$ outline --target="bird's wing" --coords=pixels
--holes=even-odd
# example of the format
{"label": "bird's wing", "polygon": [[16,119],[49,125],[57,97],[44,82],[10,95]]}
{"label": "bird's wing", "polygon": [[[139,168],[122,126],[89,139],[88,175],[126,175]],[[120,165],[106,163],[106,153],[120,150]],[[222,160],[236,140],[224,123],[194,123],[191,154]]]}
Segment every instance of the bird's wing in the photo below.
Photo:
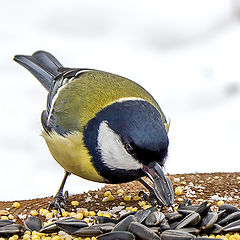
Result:
{"label": "bird's wing", "polygon": [[56,122],[56,117],[54,113],[54,111],[55,103],[58,97],[59,92],[71,82],[80,77],[84,73],[89,71],[91,69],[79,68],[64,68],[62,67],[57,70],[62,73],[58,75],[51,84],[47,100],[47,110],[42,111],[41,120],[43,127],[46,132],[50,132],[54,130],[56,132],[63,136],[68,133],[69,133],[69,131],[65,129]]}

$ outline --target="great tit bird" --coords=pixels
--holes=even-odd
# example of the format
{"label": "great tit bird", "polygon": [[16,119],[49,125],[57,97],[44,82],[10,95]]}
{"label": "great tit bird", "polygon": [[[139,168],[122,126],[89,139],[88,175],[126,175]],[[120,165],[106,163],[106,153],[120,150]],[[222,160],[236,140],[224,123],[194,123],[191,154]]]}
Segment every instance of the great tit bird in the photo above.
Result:
{"label": "great tit bird", "polygon": [[[172,206],[174,196],[171,183],[162,170],[167,156],[169,142],[167,134],[169,125],[159,105],[145,89],[136,83],[126,78],[106,72],[87,68],[66,68],[50,53],[43,51],[37,51],[32,56],[16,55],[13,59],[30,71],[40,82],[48,92],[47,105],[41,116],[41,120],[43,128],[42,135],[53,157],[66,171],[61,185],[50,207],[59,209],[66,208],[67,193],[63,195],[63,188],[67,177],[71,173],[88,180],[105,183],[123,183],[138,179],[142,183],[149,189],[151,194],[155,196],[158,202],[163,205]],[[147,176],[153,181],[153,189],[142,177]]]}

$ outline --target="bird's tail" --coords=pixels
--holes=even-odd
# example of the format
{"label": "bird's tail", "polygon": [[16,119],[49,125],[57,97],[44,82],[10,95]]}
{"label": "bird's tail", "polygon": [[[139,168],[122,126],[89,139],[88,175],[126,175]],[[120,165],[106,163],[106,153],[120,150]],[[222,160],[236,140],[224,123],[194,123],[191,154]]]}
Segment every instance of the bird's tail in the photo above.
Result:
{"label": "bird's tail", "polygon": [[22,55],[15,55],[14,60],[27,69],[38,79],[45,88],[49,91],[52,82],[55,77],[61,73],[57,70],[63,67],[62,65],[54,56],[47,52],[43,51],[36,51],[32,56]]}

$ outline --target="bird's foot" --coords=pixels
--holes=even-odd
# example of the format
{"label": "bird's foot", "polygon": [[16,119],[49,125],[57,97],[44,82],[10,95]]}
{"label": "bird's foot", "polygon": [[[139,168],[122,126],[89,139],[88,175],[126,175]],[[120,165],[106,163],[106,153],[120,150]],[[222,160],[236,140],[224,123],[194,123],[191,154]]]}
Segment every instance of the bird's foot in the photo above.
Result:
{"label": "bird's foot", "polygon": [[140,191],[138,195],[141,197],[143,197],[144,200],[149,202],[149,204],[150,202],[152,206],[157,207],[161,207],[162,209],[162,204],[158,199],[154,192],[155,191],[149,191],[149,194],[144,191]]}
{"label": "bird's foot", "polygon": [[58,191],[55,197],[54,196],[54,200],[50,203],[49,208],[49,210],[54,209],[59,210],[59,211],[62,216],[62,209],[67,210],[67,208],[66,204],[68,196],[68,191],[65,191],[64,196],[62,191]]}

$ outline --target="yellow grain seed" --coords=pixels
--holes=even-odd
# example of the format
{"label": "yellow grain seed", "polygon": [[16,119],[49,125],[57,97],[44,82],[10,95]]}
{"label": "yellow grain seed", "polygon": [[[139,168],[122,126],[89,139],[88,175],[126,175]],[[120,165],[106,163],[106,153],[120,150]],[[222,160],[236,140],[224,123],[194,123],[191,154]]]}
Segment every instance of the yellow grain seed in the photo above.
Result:
{"label": "yellow grain seed", "polygon": [[132,207],[126,207],[125,210],[127,211],[131,211]]}
{"label": "yellow grain seed", "polygon": [[35,229],[33,232],[32,230],[32,235],[37,235],[38,233]]}
{"label": "yellow grain seed", "polygon": [[181,181],[180,184],[184,185],[188,184],[184,181]]}
{"label": "yellow grain seed", "polygon": [[2,215],[1,220],[8,220],[8,216],[3,216]]}
{"label": "yellow grain seed", "polygon": [[184,201],[182,200],[184,199],[179,197],[176,199],[180,202]]}
{"label": "yellow grain seed", "polygon": [[240,240],[240,236],[239,233],[235,233],[234,235],[237,240]]}
{"label": "yellow grain seed", "polygon": [[133,200],[135,201],[139,201],[140,199],[140,197],[138,196],[134,196]]}
{"label": "yellow grain seed", "polygon": [[87,217],[89,212],[87,211],[89,210],[84,210],[84,214],[83,212],[84,217]]}
{"label": "yellow grain seed", "polygon": [[237,180],[240,180],[240,176],[239,177],[238,175]]}
{"label": "yellow grain seed", "polygon": [[0,237],[0,240],[5,240],[5,238]]}
{"label": "yellow grain seed", "polygon": [[231,235],[228,239],[231,240],[235,240],[237,239],[233,236],[235,235]]}
{"label": "yellow grain seed", "polygon": [[63,217],[65,217],[69,216],[69,212],[67,211],[63,211],[62,214]]}
{"label": "yellow grain seed", "polygon": [[220,177],[219,176],[215,176],[214,179],[219,179]]}
{"label": "yellow grain seed", "polygon": [[41,238],[37,235],[33,235],[31,239],[33,240],[37,240]]}
{"label": "yellow grain seed", "polygon": [[225,234],[225,237],[229,238],[231,235],[232,234],[229,233]]}
{"label": "yellow grain seed", "polygon": [[111,193],[110,191],[106,191],[104,194],[105,197],[107,197],[112,194]]}
{"label": "yellow grain seed", "polygon": [[16,234],[15,234],[12,236],[14,239],[15,240],[19,239],[19,236]]}
{"label": "yellow grain seed", "polygon": [[41,208],[39,211],[39,215],[40,213],[42,216],[42,214],[45,209]]}
{"label": "yellow grain seed", "polygon": [[72,240],[72,238],[71,237],[68,237],[64,238],[64,240]]}
{"label": "yellow grain seed", "polygon": [[131,212],[135,212],[139,209],[137,207],[133,207],[131,210]]}
{"label": "yellow grain seed", "polygon": [[141,207],[147,204],[146,203],[145,201],[140,201],[139,203],[138,201],[138,205]]}
{"label": "yellow grain seed", "polygon": [[31,232],[29,231],[25,231],[24,234],[31,235]]}
{"label": "yellow grain seed", "polygon": [[108,197],[104,197],[102,200],[102,202],[108,202]]}
{"label": "yellow grain seed", "polygon": [[128,195],[124,197],[124,201],[130,201],[131,200],[131,196],[129,195]]}
{"label": "yellow grain seed", "polygon": [[109,202],[110,201],[114,201],[115,199],[113,195],[111,194],[107,196]]}
{"label": "yellow grain seed", "polygon": [[71,205],[74,206],[79,206],[79,202],[77,201],[71,201]]}
{"label": "yellow grain seed", "polygon": [[14,240],[14,238],[13,237],[9,237],[8,240]]}
{"label": "yellow grain seed", "polygon": [[220,235],[216,235],[215,238],[217,239],[221,239],[223,237]]}
{"label": "yellow grain seed", "polygon": [[41,214],[43,216],[47,216],[45,215],[49,213],[49,210],[45,209],[44,208]]}
{"label": "yellow grain seed", "polygon": [[110,219],[111,215],[108,213],[106,212],[101,216],[109,217]]}
{"label": "yellow grain seed", "polygon": [[85,218],[82,220],[88,223],[90,222],[89,218]]}
{"label": "yellow grain seed", "polygon": [[38,215],[38,212],[35,210],[31,210],[30,213],[33,217],[34,216]]}
{"label": "yellow grain seed", "polygon": [[151,207],[152,206],[147,204],[143,206],[144,211],[145,210]]}
{"label": "yellow grain seed", "polygon": [[124,192],[124,190],[120,189],[117,191],[117,194],[123,194]]}
{"label": "yellow grain seed", "polygon": [[14,218],[15,217],[11,214],[9,214],[8,217],[8,219],[13,220]]}
{"label": "yellow grain seed", "polygon": [[84,219],[83,218],[83,213],[77,213],[76,218],[80,220]]}
{"label": "yellow grain seed", "polygon": [[54,237],[53,235],[52,240],[61,240],[61,237],[57,235],[55,236]]}
{"label": "yellow grain seed", "polygon": [[177,195],[181,195],[183,192],[183,190],[181,186],[179,186],[175,188],[175,194]]}
{"label": "yellow grain seed", "polygon": [[51,212],[48,213],[44,216],[48,219],[53,218],[53,213]]}
{"label": "yellow grain seed", "polygon": [[26,234],[24,234],[22,238],[24,239],[22,240],[26,240],[30,239],[30,235]]}
{"label": "yellow grain seed", "polygon": [[210,238],[215,238],[215,235],[214,234],[210,234],[209,237]]}
{"label": "yellow grain seed", "polygon": [[20,207],[21,206],[19,202],[14,202],[12,206],[16,208]]}
{"label": "yellow grain seed", "polygon": [[71,217],[73,217],[77,214],[74,212],[70,212],[69,215]]}
{"label": "yellow grain seed", "polygon": [[225,203],[223,202],[225,201],[221,200],[217,202],[217,206],[221,206],[221,205]]}
{"label": "yellow grain seed", "polygon": [[88,215],[91,217],[95,216],[97,214],[93,211],[89,211]]}
{"label": "yellow grain seed", "polygon": [[100,211],[98,211],[97,214],[99,216],[103,216],[103,213]]}
{"label": "yellow grain seed", "polygon": [[90,239],[92,238],[89,237],[85,238],[85,240],[92,240]]}
{"label": "yellow grain seed", "polygon": [[97,240],[97,238],[96,237],[92,237],[91,240]]}

